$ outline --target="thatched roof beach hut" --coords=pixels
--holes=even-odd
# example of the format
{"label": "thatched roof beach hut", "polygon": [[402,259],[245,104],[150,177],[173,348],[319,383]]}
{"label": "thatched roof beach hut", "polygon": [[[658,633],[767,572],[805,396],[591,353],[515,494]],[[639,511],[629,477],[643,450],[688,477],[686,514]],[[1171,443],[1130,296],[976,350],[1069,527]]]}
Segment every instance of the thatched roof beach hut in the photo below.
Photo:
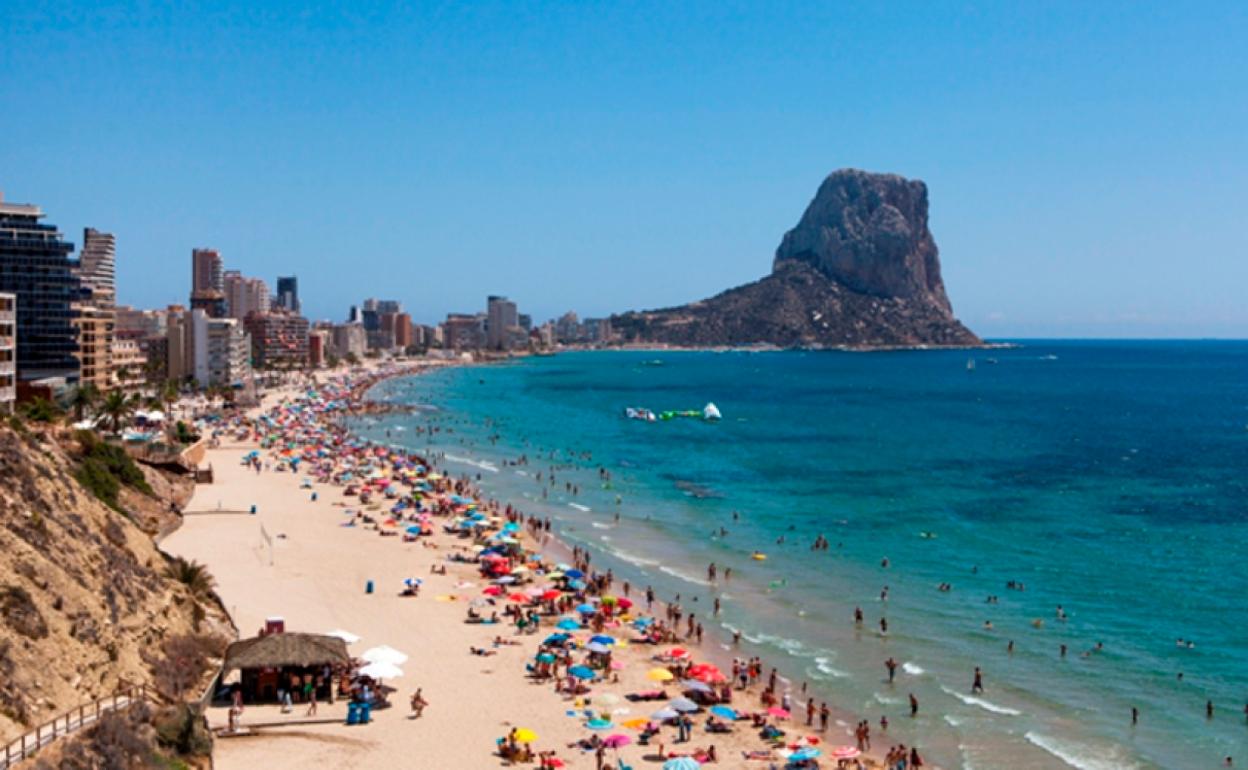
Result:
{"label": "thatched roof beach hut", "polygon": [[267,635],[239,641],[229,645],[226,651],[223,673],[238,669],[309,667],[326,665],[347,664],[350,659],[345,642],[337,637],[315,634],[287,632]]}

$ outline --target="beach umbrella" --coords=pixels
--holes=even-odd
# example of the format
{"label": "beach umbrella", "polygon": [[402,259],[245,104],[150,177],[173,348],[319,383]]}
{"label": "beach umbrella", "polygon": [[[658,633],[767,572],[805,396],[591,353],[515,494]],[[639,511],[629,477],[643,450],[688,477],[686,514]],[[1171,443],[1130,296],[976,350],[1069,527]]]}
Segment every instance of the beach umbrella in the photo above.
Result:
{"label": "beach umbrella", "polygon": [[767,714],[774,717],[782,719],[786,719],[790,717],[790,712],[782,708],[776,707],[767,708]]}
{"label": "beach umbrella", "polygon": [[592,679],[595,675],[593,671],[586,666],[571,666],[568,670],[569,675],[579,679]]}
{"label": "beach umbrella", "polygon": [[551,601],[558,598],[562,595],[562,592],[554,589],[548,589],[541,593],[540,597],[542,601]]}
{"label": "beach umbrella", "polygon": [[555,658],[554,654],[548,653],[541,653],[537,655],[537,661],[541,663],[549,663],[554,662]]}
{"label": "beach umbrella", "polygon": [[549,636],[542,642],[543,646],[561,645],[570,638],[568,634],[562,633],[557,633]]}
{"label": "beach umbrella", "polygon": [[568,585],[571,589],[576,590],[581,590],[586,588],[586,584],[580,580],[575,579],[570,581],[569,581]]}
{"label": "beach umbrella", "polygon": [[616,640],[612,637],[602,634],[591,637],[590,642],[606,645],[612,645],[616,644]]}
{"label": "beach umbrella", "polygon": [[646,718],[639,717],[627,720],[621,723],[624,726],[631,729],[642,729],[648,724],[649,720]]}
{"label": "beach umbrella", "polygon": [[610,648],[606,645],[592,641],[586,645],[586,649],[591,652],[600,654],[604,654],[610,651]]}
{"label": "beach umbrella", "polygon": [[587,603],[576,606],[576,611],[580,613],[587,614],[593,613],[597,611],[597,609],[594,605]]}
{"label": "beach umbrella", "polygon": [[738,720],[738,713],[733,709],[723,705],[711,706],[710,712],[718,717],[729,720]]}
{"label": "beach umbrella", "polygon": [[397,666],[401,665],[409,659],[407,655],[389,646],[383,645],[377,647],[371,648],[363,653],[360,657],[368,663],[387,663]]}
{"label": "beach umbrella", "polygon": [[681,687],[686,690],[704,693],[708,693],[712,692],[712,688],[708,685],[702,682],[695,680],[685,680],[681,682]]}
{"label": "beach umbrella", "polygon": [[617,605],[624,609],[628,609],[635,605],[631,600],[627,598],[622,597],[617,600]]}
{"label": "beach umbrella", "polygon": [[612,728],[614,725],[607,719],[596,718],[588,721],[586,725],[589,729],[598,730],[603,730]]}
{"label": "beach umbrella", "polygon": [[678,757],[666,761],[662,766],[662,770],[700,770],[701,766],[698,761],[690,757]]}
{"label": "beach umbrella", "polygon": [[517,579],[510,575],[505,575],[495,579],[493,582],[497,584],[508,584],[515,583]]}
{"label": "beach umbrella", "polygon": [[675,718],[679,716],[679,712],[672,708],[668,707],[664,707],[651,714],[651,718],[660,721],[664,721]]}
{"label": "beach umbrella", "polygon": [[799,762],[811,760],[820,756],[822,752],[818,749],[812,748],[803,748],[792,753],[788,758],[790,762]]}
{"label": "beach umbrella", "polygon": [[666,682],[674,679],[674,675],[668,670],[664,668],[653,668],[646,673],[646,678],[652,681],[659,682]]}
{"label": "beach umbrella", "polygon": [[361,637],[350,632],[340,629],[336,629],[325,633],[325,635],[337,638],[342,640],[348,645],[356,643],[360,641]]}
{"label": "beach umbrella", "polygon": [[410,526],[404,531],[408,534],[416,535],[421,533],[421,528],[418,526]]}
{"label": "beach umbrella", "polygon": [[565,577],[564,573],[560,571],[553,571],[546,574],[546,577],[557,580],[558,579]]}
{"label": "beach umbrella", "polygon": [[509,601],[520,603],[528,602],[531,598],[522,593],[514,593],[507,597]]}
{"label": "beach umbrella", "polygon": [[679,712],[686,713],[691,713],[699,710],[699,706],[691,700],[686,698],[680,697],[671,700],[668,704],[669,707]]}
{"label": "beach umbrella", "polygon": [[602,745],[608,748],[617,749],[623,746],[630,744],[632,741],[631,737],[623,734],[614,734],[602,740]]}
{"label": "beach umbrella", "polygon": [[403,676],[403,672],[397,665],[386,662],[373,662],[361,668],[358,673],[362,676],[366,676],[377,680],[398,678]]}
{"label": "beach umbrella", "polygon": [[671,649],[667,652],[668,657],[675,659],[686,659],[691,657],[690,653],[683,648],[676,647]]}
{"label": "beach umbrella", "polygon": [[584,572],[578,569],[564,569],[563,571],[565,576],[572,579],[579,579],[584,577]]}
{"label": "beach umbrella", "polygon": [[861,751],[856,747],[849,745],[842,745],[833,750],[830,756],[835,759],[842,760],[855,759],[861,755]]}
{"label": "beach umbrella", "polygon": [[533,730],[526,728],[520,728],[515,731],[514,736],[515,740],[522,743],[531,743],[537,740],[537,735]]}
{"label": "beach umbrella", "polygon": [[503,587],[495,585],[483,589],[483,594],[490,596],[500,596],[503,592]]}
{"label": "beach umbrella", "polygon": [[423,584],[423,580],[419,578],[410,577],[403,580],[403,585],[408,588],[411,588],[415,586],[419,586]]}
{"label": "beach umbrella", "polygon": [[558,623],[556,627],[561,630],[576,630],[581,628],[580,624],[574,620],[565,618]]}

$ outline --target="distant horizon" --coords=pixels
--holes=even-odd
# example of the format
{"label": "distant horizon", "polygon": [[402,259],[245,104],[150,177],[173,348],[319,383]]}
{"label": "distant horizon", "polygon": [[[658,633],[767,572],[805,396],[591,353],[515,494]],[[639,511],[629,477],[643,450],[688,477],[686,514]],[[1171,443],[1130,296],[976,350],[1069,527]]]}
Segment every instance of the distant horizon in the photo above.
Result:
{"label": "distant horizon", "polygon": [[766,276],[776,248],[827,174],[843,166],[899,174],[928,184],[931,222],[954,315],[983,338],[1248,339],[1248,233],[1248,131],[1248,6],[1229,2],[1203,4],[1201,12],[1110,1],[1093,7],[906,3],[880,8],[844,8],[823,4],[727,7],[714,3],[596,6],[480,4],[371,9],[276,2],[260,13],[244,2],[169,8],[71,2],[0,9],[0,131],[0,188],[9,202],[34,203],[79,249],[84,225],[116,235],[118,301],[143,308],[187,302],[192,247],[217,248],[228,267],[275,285],[277,275],[297,275],[306,316],[337,321],[367,297],[400,300],[415,321],[431,325],[449,313],[482,311],[488,294],[504,294],[539,321],[573,310],[583,317],[677,306]]}

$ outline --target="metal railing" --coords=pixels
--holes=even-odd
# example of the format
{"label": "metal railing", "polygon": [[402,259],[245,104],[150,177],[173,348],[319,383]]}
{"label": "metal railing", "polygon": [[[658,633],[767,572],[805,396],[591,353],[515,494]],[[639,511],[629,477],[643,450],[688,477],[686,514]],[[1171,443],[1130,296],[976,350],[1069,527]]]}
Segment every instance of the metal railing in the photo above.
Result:
{"label": "metal railing", "polygon": [[0,761],[0,770],[6,770],[59,739],[97,723],[103,714],[127,708],[135,703],[162,700],[160,693],[146,685],[136,685],[119,689],[110,696],[101,697],[37,726],[33,732],[28,732],[4,746]]}

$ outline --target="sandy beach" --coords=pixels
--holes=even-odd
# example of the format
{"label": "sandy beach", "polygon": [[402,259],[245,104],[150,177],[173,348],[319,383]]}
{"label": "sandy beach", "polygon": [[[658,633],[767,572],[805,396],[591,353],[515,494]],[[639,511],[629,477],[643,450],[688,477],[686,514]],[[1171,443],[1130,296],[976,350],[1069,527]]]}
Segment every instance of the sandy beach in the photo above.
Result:
{"label": "sandy beach", "polygon": [[[255,634],[270,615],[283,617],[287,630],[317,633],[343,628],[362,638],[349,649],[355,655],[372,646],[387,645],[408,654],[403,677],[384,683],[396,687],[391,708],[376,711],[368,726],[346,726],[346,703],[319,704],[316,723],[304,719],[304,706],[284,715],[277,706],[248,706],[241,717],[242,726],[279,722],[287,724],[217,741],[214,759],[220,769],[313,764],[340,767],[486,768],[509,764],[495,752],[496,741],[517,726],[535,731],[534,752],[555,750],[566,767],[596,767],[595,753],[568,746],[595,733],[586,728],[586,706],[616,723],[598,735],[629,735],[629,745],[604,752],[610,766],[660,767],[659,741],[667,753],[715,746],[719,767],[784,767],[783,753],[748,761],[742,752],[768,748],[748,721],[738,722],[732,734],[705,733],[706,712],[695,713],[692,740],[674,745],[675,729],[667,727],[646,746],[637,745],[638,734],[621,723],[647,717],[667,701],[629,702],[623,695],[657,688],[646,673],[659,664],[651,658],[673,646],[626,643],[637,635],[625,627],[607,628],[622,644],[613,651],[619,683],[594,684],[588,696],[567,696],[524,675],[558,618],[544,618],[538,634],[517,634],[512,624],[478,625],[464,623],[469,601],[480,598],[489,583],[473,563],[448,562],[446,556],[458,552],[469,557],[471,542],[433,527],[433,534],[408,543],[365,526],[343,527],[360,505],[339,486],[318,483],[301,489],[302,474],[249,467],[240,460],[258,444],[224,438],[207,455],[216,479],[195,489],[183,526],[161,544],[168,553],[207,564],[217,581],[217,591],[244,638]],[[833,721],[826,733],[808,727],[796,692],[792,719],[775,720],[790,745],[820,752],[855,740]],[[759,710],[760,684],[734,694],[732,706],[742,711]],[[430,704],[420,719],[411,718],[407,698],[419,686]],[[403,580],[413,576],[425,581],[418,597],[400,597]],[[256,413],[296,394],[293,388],[270,393]],[[208,714],[214,728],[227,724],[227,708],[215,707]],[[691,640],[690,650],[697,661],[716,658]],[[675,681],[665,689],[669,698],[681,695]],[[446,565],[446,574],[430,574],[433,565]],[[471,647],[491,650],[488,656],[470,654]],[[562,560],[559,543],[547,546]],[[836,761],[823,757],[821,767],[836,766]],[[512,643],[492,645],[496,635]],[[365,593],[370,580],[376,592]]]}

